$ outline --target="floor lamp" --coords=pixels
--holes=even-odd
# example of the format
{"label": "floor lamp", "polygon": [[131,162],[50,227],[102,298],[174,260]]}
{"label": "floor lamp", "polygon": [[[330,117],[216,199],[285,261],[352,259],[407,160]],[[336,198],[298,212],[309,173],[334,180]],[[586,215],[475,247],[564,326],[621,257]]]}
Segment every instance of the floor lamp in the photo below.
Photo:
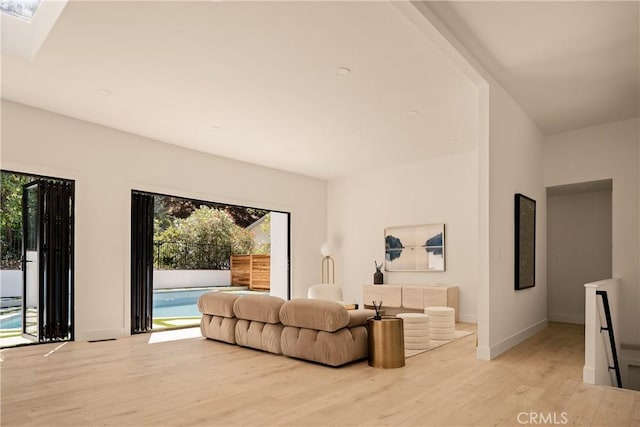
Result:
{"label": "floor lamp", "polygon": [[332,257],[333,253],[333,249],[329,243],[325,242],[321,247],[320,251],[323,256],[322,265],[322,283],[328,283],[335,284],[335,266],[334,261]]}

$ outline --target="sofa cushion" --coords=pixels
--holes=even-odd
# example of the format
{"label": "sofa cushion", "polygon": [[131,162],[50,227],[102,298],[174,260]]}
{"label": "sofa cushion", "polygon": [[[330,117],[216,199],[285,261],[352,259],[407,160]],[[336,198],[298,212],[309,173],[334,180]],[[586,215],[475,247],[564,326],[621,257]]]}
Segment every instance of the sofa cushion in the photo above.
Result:
{"label": "sofa cushion", "polygon": [[282,354],[291,357],[308,360],[332,366],[338,366],[367,357],[368,351],[367,329],[363,326],[351,328],[343,328],[333,333],[322,331],[287,326],[283,328],[281,344]]}
{"label": "sofa cushion", "polygon": [[233,312],[237,318],[272,324],[280,323],[280,318],[279,313],[281,308],[285,301],[279,297],[264,295],[245,295],[235,300],[233,307]]}
{"label": "sofa cushion", "polygon": [[265,351],[277,354],[281,354],[281,335],[283,327],[282,323],[267,323],[256,321],[252,321],[244,319],[238,319],[235,329],[235,336],[236,344],[243,346]]}
{"label": "sofa cushion", "polygon": [[235,328],[237,320],[236,318],[232,318],[207,314],[203,314],[201,320],[200,326],[202,335],[207,338],[225,342],[232,344],[236,344],[235,333]]}
{"label": "sofa cushion", "polygon": [[284,325],[330,332],[336,331],[349,325],[350,319],[348,312],[342,304],[332,301],[316,299],[304,299],[300,298],[291,300],[284,303],[280,310],[280,320]]}
{"label": "sofa cushion", "polygon": [[240,296],[236,294],[213,292],[208,292],[201,295],[198,300],[198,308],[201,313],[230,318],[235,317],[233,309],[234,302]]}
{"label": "sofa cushion", "polygon": [[348,328],[351,328],[357,326],[366,326],[367,320],[368,319],[375,316],[375,310],[365,309],[358,310],[348,310],[349,320]]}

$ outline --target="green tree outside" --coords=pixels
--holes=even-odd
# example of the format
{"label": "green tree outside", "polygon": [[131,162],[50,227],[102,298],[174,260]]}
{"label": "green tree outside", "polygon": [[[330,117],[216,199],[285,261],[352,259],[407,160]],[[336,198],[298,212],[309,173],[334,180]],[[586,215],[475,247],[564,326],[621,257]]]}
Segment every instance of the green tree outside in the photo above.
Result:
{"label": "green tree outside", "polygon": [[157,265],[161,266],[178,264],[187,269],[211,269],[228,268],[229,256],[239,254],[252,254],[254,249],[254,242],[250,232],[236,224],[230,214],[225,211],[205,206],[201,206],[186,218],[175,219],[170,226],[156,236],[155,243],[162,246],[162,250],[156,252]]}
{"label": "green tree outside", "polygon": [[20,269],[21,249],[16,243],[21,241],[22,215],[22,186],[33,180],[33,177],[3,171],[0,175],[0,236],[2,259],[2,268],[11,269]]}
{"label": "green tree outside", "polygon": [[[270,255],[270,240],[266,240],[268,241],[263,241],[256,244],[252,253],[253,254]],[[271,214],[267,214],[263,222],[258,226],[263,234],[269,235],[270,231]]]}

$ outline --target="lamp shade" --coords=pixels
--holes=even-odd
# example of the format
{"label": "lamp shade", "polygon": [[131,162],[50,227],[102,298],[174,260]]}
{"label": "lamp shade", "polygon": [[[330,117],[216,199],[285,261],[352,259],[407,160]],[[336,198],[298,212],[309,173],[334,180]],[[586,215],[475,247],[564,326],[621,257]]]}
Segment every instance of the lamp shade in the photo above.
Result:
{"label": "lamp shade", "polygon": [[333,249],[331,245],[327,242],[323,243],[320,249],[321,254],[326,257],[334,255],[333,254]]}

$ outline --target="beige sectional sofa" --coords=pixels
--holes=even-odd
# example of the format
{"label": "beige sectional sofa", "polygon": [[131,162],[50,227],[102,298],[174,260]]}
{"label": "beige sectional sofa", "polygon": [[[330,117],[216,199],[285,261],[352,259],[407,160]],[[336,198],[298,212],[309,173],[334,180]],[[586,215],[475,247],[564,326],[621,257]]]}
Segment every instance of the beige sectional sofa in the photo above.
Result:
{"label": "beige sectional sofa", "polygon": [[332,366],[338,366],[368,357],[368,343],[366,325],[367,318],[375,314],[369,310],[346,310],[344,306],[334,301],[314,299],[295,299],[285,303],[280,312],[281,322],[285,325],[281,338],[282,352],[287,356],[308,360]]}
{"label": "beige sectional sofa", "polygon": [[215,292],[209,292],[201,296],[198,301],[198,308],[202,314],[201,331],[204,337],[229,343],[333,366],[338,366],[368,357],[368,347],[366,320],[375,313],[371,310],[348,310],[342,305],[332,301],[312,299],[296,299],[288,301],[273,296],[247,295],[242,296]]}

